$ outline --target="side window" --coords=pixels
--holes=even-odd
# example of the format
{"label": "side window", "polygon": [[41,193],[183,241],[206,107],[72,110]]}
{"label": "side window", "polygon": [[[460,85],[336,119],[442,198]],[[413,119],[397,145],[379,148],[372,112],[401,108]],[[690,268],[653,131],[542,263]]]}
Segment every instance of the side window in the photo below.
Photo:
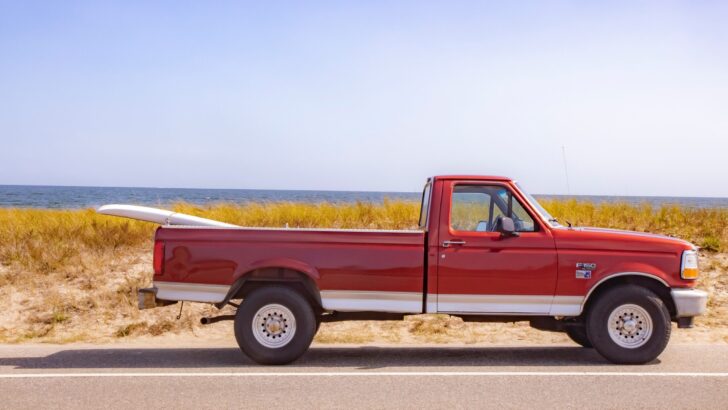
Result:
{"label": "side window", "polygon": [[451,228],[458,231],[490,231],[491,216],[490,205],[492,202],[491,193],[489,187],[483,186],[477,186],[455,185],[452,196],[450,222]]}
{"label": "side window", "polygon": [[456,185],[453,190],[451,204],[450,225],[453,230],[460,231],[485,232],[493,232],[496,220],[500,217],[509,217],[513,219],[516,231],[521,232],[532,232],[536,230],[536,225],[521,203],[506,188],[498,186],[472,185]]}
{"label": "side window", "polygon": [[514,197],[513,197],[511,192],[505,189],[500,189],[499,194],[500,198],[508,205],[505,206],[510,207],[508,214],[514,221],[516,231],[521,232],[532,232],[536,230],[536,225],[533,220],[520,202]]}
{"label": "side window", "polygon": [[519,201],[515,198],[513,198],[511,216],[514,221],[516,231],[521,232],[532,232],[536,231],[536,225],[532,217],[528,213]]}

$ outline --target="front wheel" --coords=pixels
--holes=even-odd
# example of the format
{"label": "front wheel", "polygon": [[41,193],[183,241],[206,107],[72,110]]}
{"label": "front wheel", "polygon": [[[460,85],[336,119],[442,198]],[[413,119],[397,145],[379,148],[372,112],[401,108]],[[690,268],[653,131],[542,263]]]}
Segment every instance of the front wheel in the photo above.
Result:
{"label": "front wheel", "polygon": [[234,323],[235,337],[242,351],[257,363],[264,364],[286,364],[294,361],[304,354],[310,345],[315,334],[316,326],[316,319],[312,307],[304,297],[292,289],[280,286],[272,286],[258,289],[246,297],[237,312]]}
{"label": "front wheel", "polygon": [[587,335],[586,326],[584,325],[578,326],[574,325],[567,328],[565,333],[571,340],[585,348],[592,348],[593,346],[589,340]]}
{"label": "front wheel", "polygon": [[622,364],[643,364],[653,361],[665,348],[669,340],[671,329],[670,316],[667,308],[660,298],[648,289],[633,285],[627,285],[614,288],[601,295],[591,307],[588,313],[586,327],[588,339],[599,353],[613,363]]}

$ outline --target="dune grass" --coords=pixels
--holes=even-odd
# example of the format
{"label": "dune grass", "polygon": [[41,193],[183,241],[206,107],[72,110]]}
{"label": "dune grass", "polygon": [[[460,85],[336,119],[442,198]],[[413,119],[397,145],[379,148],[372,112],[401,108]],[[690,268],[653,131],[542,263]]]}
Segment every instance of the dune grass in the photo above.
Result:
{"label": "dune grass", "polygon": [[[136,309],[135,290],[149,285],[151,278],[151,245],[155,224],[96,214],[93,210],[0,209],[0,312],[0,341],[48,340],[53,341],[95,340],[101,337],[123,337],[195,330],[198,317],[210,307],[199,307],[187,312],[180,321],[174,320],[176,306],[140,312]],[[728,264],[722,252],[728,251],[728,209],[694,209],[674,206],[652,207],[648,205],[600,204],[572,201],[544,201],[544,206],[563,222],[568,221],[575,225],[608,227],[674,235],[693,242],[714,256],[707,268],[713,273],[700,280],[719,295],[712,303],[717,310],[725,311],[728,282],[724,279]],[[204,206],[181,203],[172,206],[173,210],[244,226],[397,229],[416,229],[419,212],[419,203],[387,200],[382,204],[358,203],[341,204],[275,203],[219,204]],[[728,325],[725,318],[710,318],[716,326]]]}
{"label": "dune grass", "polygon": [[[82,252],[102,252],[149,245],[156,225],[148,223],[100,215],[91,210],[0,209],[0,265],[18,264],[35,273],[49,273],[75,261]],[[310,228],[318,227],[339,228],[401,229],[416,229],[419,212],[419,203],[387,200],[382,204],[360,203],[336,204],[324,203],[316,204],[281,202],[277,203],[217,204],[206,206],[179,203],[172,206],[173,210],[244,226],[293,227]],[[708,251],[728,251],[728,208],[697,209],[673,206],[653,207],[647,204],[636,206],[622,203],[612,204],[597,204],[586,202],[551,200],[542,204],[563,223],[570,222],[576,225],[605,227],[659,233],[677,236],[695,243]]]}
{"label": "dune grass", "polygon": [[218,204],[204,207],[183,203],[176,204],[174,208],[177,212],[186,213],[242,226],[259,227],[326,228],[393,229],[416,229],[419,215],[419,203],[395,200],[386,200],[381,204],[365,203],[361,202],[340,204],[324,203],[298,203],[290,202],[235,204]]}
{"label": "dune grass", "polygon": [[577,226],[594,226],[657,233],[679,237],[695,244],[710,252],[728,251],[728,208],[691,208],[676,206],[667,206],[655,207],[646,203],[639,205],[632,205],[624,203],[602,204],[572,200],[550,200],[541,202],[544,207],[564,224],[568,221]]}

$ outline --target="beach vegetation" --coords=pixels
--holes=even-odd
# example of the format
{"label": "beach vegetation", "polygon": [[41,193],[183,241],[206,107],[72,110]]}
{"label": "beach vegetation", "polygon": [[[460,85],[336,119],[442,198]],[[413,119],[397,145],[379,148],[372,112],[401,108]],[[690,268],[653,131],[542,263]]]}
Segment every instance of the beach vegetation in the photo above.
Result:
{"label": "beach vegetation", "polygon": [[[22,209],[0,208],[0,311],[0,341],[13,342],[36,341],[73,341],[160,335],[172,332],[194,332],[199,326],[199,315],[217,314],[214,307],[193,304],[177,321],[178,305],[144,311],[136,309],[136,290],[151,283],[151,247],[156,224],[96,214],[92,209],[75,210]],[[728,249],[728,208],[694,208],[674,206],[633,205],[624,203],[597,203],[572,200],[545,200],[543,206],[565,225],[567,221],[577,226],[594,226],[664,234],[688,240],[702,248],[704,274],[697,284],[711,292],[709,315],[698,319],[697,324],[728,329],[728,259],[724,252]],[[248,227],[370,229],[417,229],[420,203],[398,200],[387,200],[382,203],[299,203],[287,202],[197,205],[177,202],[170,207],[176,211]],[[410,340],[451,340],[461,322],[444,316],[417,317],[402,324],[326,324],[316,339],[325,342],[380,340],[378,335],[388,326],[389,341]],[[472,342],[486,336],[484,331],[470,331]]]}

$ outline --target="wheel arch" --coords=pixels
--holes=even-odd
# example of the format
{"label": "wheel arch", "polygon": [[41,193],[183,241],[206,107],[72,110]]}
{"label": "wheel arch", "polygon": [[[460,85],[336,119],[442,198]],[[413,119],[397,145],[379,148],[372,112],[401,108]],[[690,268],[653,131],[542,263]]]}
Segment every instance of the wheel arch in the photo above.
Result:
{"label": "wheel arch", "polygon": [[240,275],[230,288],[225,298],[215,306],[221,308],[231,300],[245,298],[250,292],[261,287],[273,285],[290,287],[297,291],[307,298],[314,308],[321,309],[322,304],[321,297],[316,281],[320,277],[317,270],[298,261],[290,260],[280,260],[259,264]]}
{"label": "wheel arch", "polygon": [[675,317],[676,313],[675,305],[670,292],[671,288],[665,280],[655,275],[641,272],[621,272],[603,278],[593,286],[591,287],[582,303],[581,310],[582,315],[588,311],[590,304],[597,300],[601,294],[608,290],[621,285],[631,284],[643,287],[652,291],[660,298],[667,308],[671,317]]}

